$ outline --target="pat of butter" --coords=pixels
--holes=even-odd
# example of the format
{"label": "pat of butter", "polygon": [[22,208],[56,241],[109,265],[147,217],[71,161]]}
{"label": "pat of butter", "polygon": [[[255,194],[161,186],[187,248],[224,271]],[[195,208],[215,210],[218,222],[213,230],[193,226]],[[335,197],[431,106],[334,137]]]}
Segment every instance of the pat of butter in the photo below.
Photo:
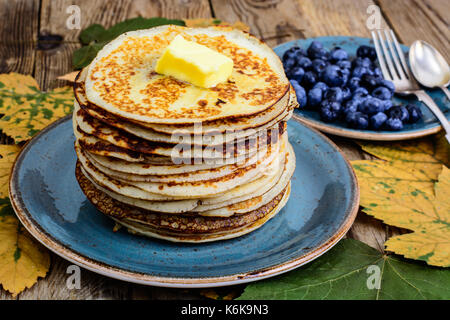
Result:
{"label": "pat of butter", "polygon": [[225,82],[232,73],[233,65],[233,60],[226,56],[205,46],[199,44],[195,42],[185,40],[181,35],[177,35],[165,50],[156,65],[155,71],[161,74],[168,75],[180,80],[185,81],[197,86],[205,88],[213,87],[222,82]]}

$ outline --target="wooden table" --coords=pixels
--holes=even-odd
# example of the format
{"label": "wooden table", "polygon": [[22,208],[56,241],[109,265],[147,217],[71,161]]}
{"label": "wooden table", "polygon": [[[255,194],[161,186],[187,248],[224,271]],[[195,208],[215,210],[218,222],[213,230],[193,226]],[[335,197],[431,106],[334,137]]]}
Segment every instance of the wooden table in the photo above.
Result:
{"label": "wooden table", "polygon": [[[107,27],[125,19],[138,16],[148,17],[159,16],[170,18],[207,18],[214,17],[229,22],[241,21],[251,27],[251,32],[272,46],[294,39],[330,35],[349,35],[370,37],[366,24],[368,6],[375,4],[382,10],[382,27],[392,27],[400,41],[407,45],[418,39],[425,40],[439,49],[450,61],[449,0],[248,0],[119,0],[115,1],[99,0],[0,0],[0,15],[2,19],[0,26],[0,73],[16,72],[33,75],[44,90],[68,84],[55,78],[71,71],[72,52],[80,46],[78,39],[80,30],[71,30],[66,27],[66,21],[69,16],[65,9],[73,3],[81,8],[81,30],[95,22]],[[201,298],[200,290],[184,290],[142,286],[112,279],[84,270],[81,275],[81,290],[69,290],[66,286],[66,269],[70,263],[52,253],[51,267],[45,279],[41,279],[31,288],[18,295],[16,299],[175,299]],[[393,235],[401,233],[399,229],[388,226],[360,212],[347,236],[360,240],[379,250],[383,250],[385,240]],[[330,137],[342,149],[350,160],[371,158],[350,140],[336,137]],[[48,34],[62,36],[63,41],[54,43],[39,39]],[[9,293],[0,288],[0,299],[13,299]],[[7,143],[11,140],[3,137],[0,142]]]}

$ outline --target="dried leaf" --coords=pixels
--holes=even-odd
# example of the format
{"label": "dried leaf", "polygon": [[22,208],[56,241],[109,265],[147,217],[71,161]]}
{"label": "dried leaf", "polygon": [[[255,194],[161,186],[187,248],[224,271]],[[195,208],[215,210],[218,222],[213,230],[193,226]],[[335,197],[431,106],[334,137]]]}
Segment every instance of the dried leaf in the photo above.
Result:
{"label": "dried leaf", "polygon": [[7,198],[9,176],[11,168],[20,149],[17,145],[0,145],[0,172],[2,185],[0,191],[0,284],[15,296],[26,288],[30,287],[37,281],[38,277],[44,277],[49,269],[50,262],[50,258],[47,250],[34,240],[22,226],[16,217],[11,206],[9,198]]}
{"label": "dried leaf", "polygon": [[22,226],[13,213],[8,199],[0,199],[0,282],[5,290],[9,291],[15,296],[26,288],[29,288],[34,285],[39,277],[45,277],[50,265],[50,258],[47,250],[34,240]]}
{"label": "dried leaf", "polygon": [[16,145],[0,145],[0,198],[8,197],[8,191],[10,172],[16,158],[20,150],[20,147]]}
{"label": "dried leaf", "polygon": [[407,164],[415,163],[424,165],[429,164],[441,165],[443,164],[450,168],[450,146],[442,133],[437,135],[414,140],[408,142],[402,141],[385,143],[381,142],[359,143],[362,149],[367,152],[374,155],[383,160],[396,160],[401,161]]}
{"label": "dried leaf", "polygon": [[70,81],[71,82],[75,82],[76,76],[77,76],[79,72],[77,71],[73,71],[75,72],[71,72],[58,77],[57,78],[57,79],[62,80]]}
{"label": "dried leaf", "polygon": [[243,290],[243,288],[234,286],[235,287],[226,287],[211,289],[205,289],[200,291],[200,294],[205,297],[210,299],[217,300],[232,300],[238,297],[242,294]]}
{"label": "dried leaf", "polygon": [[431,265],[446,267],[450,266],[450,205],[449,201],[450,195],[448,185],[450,180],[449,169],[444,165],[448,163],[448,147],[439,139],[426,138],[415,141],[390,144],[364,144],[362,149],[388,161],[378,160],[368,161],[364,160],[352,161],[360,186],[360,202],[364,212],[381,220],[387,224],[410,230],[415,232],[390,238],[386,243],[386,249],[412,259],[422,260]]}
{"label": "dried leaf", "polygon": [[28,140],[42,129],[57,119],[71,113],[73,108],[73,92],[72,88],[68,86],[55,89],[49,92],[41,92],[38,85],[34,79],[30,76],[13,73],[8,74],[0,74],[0,113],[5,114],[0,120],[0,128],[6,134],[13,138],[16,143]]}
{"label": "dried leaf", "polygon": [[408,258],[423,260],[432,265],[446,267],[450,267],[450,170],[446,167],[444,167],[435,186],[435,195],[422,193],[417,189],[410,191],[410,195],[403,197],[404,205],[413,204],[407,214],[408,221],[404,221],[406,217],[399,219],[392,217],[384,218],[382,213],[378,216],[388,224],[400,226],[415,231],[411,233],[390,238],[385,244],[387,250],[403,255]]}

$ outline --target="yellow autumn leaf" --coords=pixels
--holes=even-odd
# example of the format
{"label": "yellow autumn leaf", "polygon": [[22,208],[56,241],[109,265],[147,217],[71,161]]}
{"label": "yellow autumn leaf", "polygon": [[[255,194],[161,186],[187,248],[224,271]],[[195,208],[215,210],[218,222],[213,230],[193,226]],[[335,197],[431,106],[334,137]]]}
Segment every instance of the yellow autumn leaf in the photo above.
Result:
{"label": "yellow autumn leaf", "polygon": [[[418,194],[410,197],[416,203],[420,201],[414,198],[423,198],[421,202],[426,203],[413,210],[413,214],[407,218],[415,221],[412,223],[407,223],[409,229],[416,232],[390,238],[385,244],[387,250],[403,255],[408,258],[424,260],[433,265],[445,267],[450,267],[450,169],[444,166],[438,181],[435,186],[435,195]],[[385,220],[388,224],[390,219]]]}
{"label": "yellow autumn leaf", "polygon": [[46,249],[36,242],[22,226],[13,213],[2,216],[0,212],[0,282],[4,289],[10,292],[15,296],[26,288],[29,288],[35,284],[38,277],[45,277],[50,265],[50,258]]}
{"label": "yellow autumn leaf", "polygon": [[235,288],[231,287],[222,287],[224,288],[208,289],[204,289],[200,291],[200,295],[201,295],[207,298],[215,300],[232,300],[236,298],[242,294],[242,289],[239,290]]}
{"label": "yellow autumn leaf", "polygon": [[411,141],[403,141],[384,143],[386,142],[359,142],[360,145],[363,150],[383,160],[396,160],[401,161],[407,164],[417,163],[418,164],[437,164],[438,166],[443,164],[450,168],[450,146],[444,136],[444,134],[439,134],[418,139]]}
{"label": "yellow autumn leaf", "polygon": [[13,164],[20,150],[20,147],[16,145],[0,145],[0,198],[8,197],[8,189],[10,173]]}
{"label": "yellow autumn leaf", "polygon": [[47,250],[34,240],[22,226],[14,214],[8,197],[8,185],[11,168],[17,155],[21,147],[14,145],[0,145],[0,208],[0,284],[15,296],[26,288],[30,287],[36,282],[38,277],[44,277],[49,269],[50,262],[50,258]]}
{"label": "yellow autumn leaf", "polygon": [[65,80],[71,82],[75,82],[75,80],[77,76],[79,73],[79,71],[74,71],[69,73],[68,73],[57,77],[58,80]]}
{"label": "yellow autumn leaf", "polygon": [[381,220],[387,224],[411,230],[413,233],[394,237],[386,242],[386,249],[409,258],[426,261],[429,265],[442,266],[450,266],[450,227],[449,178],[448,169],[445,165],[449,161],[447,144],[442,143],[442,139],[425,138],[415,141],[386,144],[376,143],[361,144],[364,150],[384,160],[364,160],[352,161],[360,186],[360,202],[364,212]]}
{"label": "yellow autumn leaf", "polygon": [[7,74],[0,74],[0,113],[4,115],[0,120],[0,128],[4,133],[13,138],[16,143],[28,140],[42,129],[54,121],[72,112],[73,106],[73,92],[71,86],[61,87],[49,92],[44,92],[40,91],[38,84],[31,76],[13,73]]}

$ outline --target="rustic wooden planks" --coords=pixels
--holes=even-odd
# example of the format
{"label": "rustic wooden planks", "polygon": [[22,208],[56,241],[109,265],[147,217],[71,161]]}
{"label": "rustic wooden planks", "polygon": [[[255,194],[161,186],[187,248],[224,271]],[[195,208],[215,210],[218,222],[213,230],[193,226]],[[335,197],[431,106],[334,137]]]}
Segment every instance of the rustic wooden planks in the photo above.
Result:
{"label": "rustic wooden planks", "polygon": [[394,0],[379,0],[377,2],[390,26],[396,33],[400,41],[409,46],[414,41],[419,39],[427,41],[438,49],[449,62],[450,60],[450,38],[449,19],[450,5],[448,0]]}
{"label": "rustic wooden planks", "polygon": [[[56,80],[57,76],[72,71],[71,64],[72,52],[79,47],[78,39],[80,30],[71,30],[66,27],[66,21],[70,14],[65,11],[69,5],[78,5],[81,10],[81,30],[95,22],[107,27],[125,19],[138,16],[163,16],[169,18],[207,18],[213,16],[229,22],[242,21],[251,27],[251,32],[273,46],[292,39],[329,35],[343,35],[370,36],[366,28],[367,6],[375,4],[379,6],[383,15],[382,27],[389,26],[393,28],[400,40],[407,44],[418,38],[425,40],[434,45],[450,60],[448,0],[364,0],[360,1],[348,0],[153,0],[119,0],[115,1],[93,0],[0,0],[0,13],[4,20],[0,26],[0,72],[17,72],[34,75],[41,87],[48,90],[68,83]],[[17,299],[186,299],[199,297],[199,290],[188,290],[147,287],[107,278],[82,269],[81,290],[69,290],[66,286],[66,269],[70,263],[53,254],[51,268],[46,278],[38,281],[36,285],[20,294]],[[391,228],[360,212],[357,221],[346,236],[363,241],[382,251],[386,237],[399,231],[395,228]],[[350,160],[368,158],[352,140],[336,137],[330,137],[340,147]],[[60,35],[64,39],[52,49],[37,50],[38,35]],[[0,289],[0,299],[12,299],[11,295]],[[2,136],[1,142],[10,142]]]}
{"label": "rustic wooden planks", "polygon": [[[16,19],[15,32],[22,32],[21,37],[35,40],[29,42],[24,49],[22,43],[16,43],[10,51],[2,50],[2,58],[7,55],[14,58],[14,64],[1,72],[12,70],[23,73],[33,73],[42,89],[45,90],[69,84],[65,81],[55,80],[58,76],[72,71],[72,52],[80,46],[78,39],[80,31],[93,23],[99,23],[106,27],[110,27],[116,23],[132,17],[141,16],[147,17],[160,16],[171,18],[206,18],[211,17],[209,2],[205,0],[197,1],[172,0],[168,1],[140,1],[124,0],[114,1],[64,0],[58,1],[42,0],[39,17],[39,2],[35,1],[35,10],[31,12],[31,6],[18,3],[14,6],[9,5],[10,1],[5,0],[0,3],[1,12],[8,11],[8,17]],[[70,263],[52,253],[52,261],[51,268],[46,278],[39,281],[36,285],[20,294],[18,299],[172,299],[181,297],[190,298],[199,298],[198,291],[174,290],[141,286],[101,276],[92,272],[82,269],[81,274],[81,290],[69,290],[66,286],[67,275],[66,271]],[[63,37],[63,42],[54,48],[47,50],[34,50],[38,34],[59,35]],[[78,5],[81,10],[81,30],[71,30],[66,27],[66,21],[69,15],[66,11],[69,5]],[[21,30],[20,25],[32,16],[34,17],[35,24],[28,30]],[[12,297],[0,289],[0,299]],[[12,32],[0,28],[1,32]]]}
{"label": "rustic wooden planks", "polygon": [[[369,36],[370,32],[366,29],[367,7],[374,3],[370,1],[353,1],[349,0],[333,1],[295,1],[277,0],[262,2],[251,0],[242,1],[236,0],[226,2],[218,0],[212,0],[214,11],[217,18],[227,20],[240,20],[249,25],[252,33],[266,40],[268,44],[274,46],[280,43],[297,38],[314,37],[328,35],[344,35]],[[382,250],[386,235],[382,223],[370,218],[362,219],[360,213],[348,236],[365,242],[372,246]],[[371,158],[367,154],[363,153],[355,143],[348,139],[330,137],[351,159],[358,159]]]}
{"label": "rustic wooden planks", "polygon": [[[0,26],[0,73],[16,72],[26,74],[32,74],[35,62],[35,47],[37,39],[37,34],[39,18],[39,0],[20,0],[16,1],[4,0],[0,0],[0,14],[2,18],[2,22]],[[26,16],[26,20],[22,19]]]}

